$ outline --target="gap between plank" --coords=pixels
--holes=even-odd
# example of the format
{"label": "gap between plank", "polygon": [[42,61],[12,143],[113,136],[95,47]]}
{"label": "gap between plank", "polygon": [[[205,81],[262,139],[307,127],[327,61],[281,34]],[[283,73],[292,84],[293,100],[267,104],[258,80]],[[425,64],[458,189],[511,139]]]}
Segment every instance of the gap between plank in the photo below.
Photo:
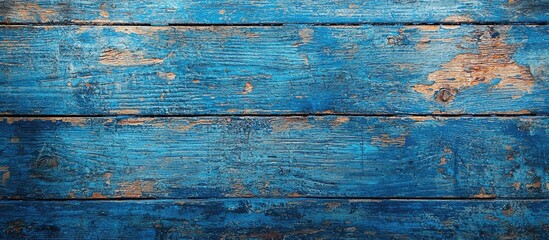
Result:
{"label": "gap between plank", "polygon": [[279,26],[304,25],[319,26],[361,26],[365,25],[380,26],[390,26],[413,25],[446,25],[450,26],[455,25],[455,26],[466,25],[510,25],[533,26],[540,26],[549,24],[549,22],[389,22],[385,23],[377,22],[342,22],[326,23],[304,22],[280,23],[271,23],[267,22],[263,23],[257,22],[259,23],[170,23],[162,24],[140,23],[104,23],[82,22],[61,22],[43,23],[23,22],[11,23],[1,22],[0,26],[136,26],[140,27],[157,26],[186,26],[190,27],[197,26],[224,26],[228,27],[235,26],[240,26],[244,27],[249,26],[261,27],[272,26],[270,27]]}
{"label": "gap between plank", "polygon": [[100,199],[84,198],[57,198],[39,199],[35,198],[15,199],[0,199],[0,202],[71,202],[86,201],[93,202],[116,201],[168,201],[201,200],[224,201],[240,201],[259,200],[263,199],[270,200],[287,200],[291,201],[300,200],[337,200],[360,201],[438,201],[532,201],[549,200],[545,198],[506,197],[477,198],[459,197],[311,197],[303,196],[301,197],[224,197],[196,197],[174,198],[104,198]]}
{"label": "gap between plank", "polygon": [[478,117],[478,118],[501,117],[549,117],[549,114],[543,113],[515,114],[438,114],[368,114],[346,113],[314,113],[310,114],[306,113],[301,114],[297,113],[293,114],[289,113],[290,114],[281,113],[283,114],[180,114],[166,115],[144,114],[89,114],[73,115],[51,114],[40,114],[36,115],[20,114],[0,114],[0,117],[5,118],[30,118],[51,117],[74,118],[98,118],[121,117],[147,117],[154,118],[152,117],[167,118],[182,118],[205,117],[303,117],[326,116],[346,116],[369,117],[396,117],[394,118],[403,117],[429,117],[452,118],[459,118],[468,117],[473,118]]}

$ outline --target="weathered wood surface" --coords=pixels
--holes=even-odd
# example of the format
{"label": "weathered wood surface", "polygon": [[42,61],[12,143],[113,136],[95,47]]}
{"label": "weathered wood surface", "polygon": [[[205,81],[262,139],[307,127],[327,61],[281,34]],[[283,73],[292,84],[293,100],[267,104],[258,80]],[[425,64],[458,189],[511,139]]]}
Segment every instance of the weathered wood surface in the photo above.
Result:
{"label": "weathered wood surface", "polygon": [[341,1],[323,0],[296,0],[253,1],[237,0],[233,1],[201,0],[176,1],[170,0],[147,0],[133,1],[129,0],[109,1],[65,0],[1,0],[0,5],[0,21],[6,23],[94,23],[102,24],[117,23],[135,23],[161,25],[178,23],[195,24],[230,23],[230,24],[255,23],[388,23],[401,22],[427,23],[450,22],[454,23],[469,22],[533,22],[546,23],[549,19],[549,1],[545,0],[406,0],[372,1],[350,0]]}
{"label": "weathered wood surface", "polygon": [[143,114],[147,115],[194,114],[272,114],[327,113],[389,114],[396,113],[427,114],[437,113],[448,114],[503,114],[548,113],[549,71],[549,26],[533,26],[330,26],[288,25],[263,27],[136,27],[121,26],[103,27],[78,26],[44,27],[14,26],[0,27],[0,114]]}
{"label": "weathered wood surface", "polygon": [[480,198],[511,197],[540,198],[549,196],[549,120],[541,117],[445,118],[416,117],[411,118],[318,116],[314,117],[237,117],[157,118],[3,118],[0,122],[0,168],[2,179],[0,194],[3,198],[15,199],[24,198],[50,199],[73,198],[127,198],[246,197],[454,197]]}
{"label": "weathered wood surface", "polygon": [[324,200],[304,199],[283,200],[279,199],[227,199],[221,200],[93,201],[6,201],[0,202],[0,209],[2,213],[0,220],[0,237],[7,239],[19,238],[42,239],[56,238],[85,239],[282,239],[339,239],[343,238],[370,239],[547,239],[549,235],[549,202],[545,200],[526,201],[522,200],[508,201],[497,200],[493,201],[440,201],[389,200],[379,201],[328,199]]}

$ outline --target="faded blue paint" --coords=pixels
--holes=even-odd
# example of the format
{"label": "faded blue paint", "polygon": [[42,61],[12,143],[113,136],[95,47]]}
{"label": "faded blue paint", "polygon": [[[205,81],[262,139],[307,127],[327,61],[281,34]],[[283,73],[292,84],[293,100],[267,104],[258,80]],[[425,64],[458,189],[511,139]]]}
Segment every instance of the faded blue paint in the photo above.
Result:
{"label": "faded blue paint", "polygon": [[49,23],[53,22],[98,23],[135,23],[161,25],[182,23],[189,24],[233,23],[382,23],[411,23],[468,22],[489,22],[510,23],[531,22],[546,23],[549,19],[549,1],[545,0],[513,1],[501,0],[404,0],[378,1],[347,0],[343,1],[321,0],[310,1],[304,0],[293,1],[283,0],[258,1],[238,0],[227,1],[207,0],[174,1],[170,0],[120,0],[115,2],[103,1],[68,0],[12,0],[3,2],[0,21],[16,23]]}
{"label": "faded blue paint", "polygon": [[[289,25],[281,27],[81,27],[73,26],[51,27],[0,27],[0,40],[10,43],[0,46],[0,86],[0,112],[8,114],[71,114],[135,114],[158,115],[185,114],[293,114],[299,113],[382,114],[406,113],[411,114],[487,114],[548,113],[547,50],[549,46],[547,26],[364,26],[340,27]],[[510,74],[509,69],[498,65],[496,60],[489,64],[470,63],[467,68],[454,74],[454,78],[471,75],[468,69],[480,69],[478,74],[491,67],[497,75],[471,87],[457,87],[454,99],[444,102],[415,90],[414,86],[433,83],[428,77],[462,54],[479,54],[479,44],[491,51],[509,55],[504,64],[516,64],[526,71],[516,76],[516,86],[506,87],[495,86],[498,79]],[[469,85],[473,78],[461,83]],[[245,90],[248,82],[251,88]],[[503,46],[492,44],[496,41]]]}
{"label": "faded blue paint", "polygon": [[370,238],[381,239],[407,238],[414,239],[500,239],[520,237],[522,239],[547,239],[549,235],[544,229],[549,225],[548,216],[549,202],[545,200],[528,201],[522,200],[507,201],[435,200],[428,201],[400,200],[382,200],[378,201],[327,199],[244,199],[192,200],[125,201],[6,201],[0,202],[0,211],[2,212],[0,237],[8,239],[19,238],[42,239],[50,238],[105,239],[298,239],[339,239],[343,238],[358,239]]}
{"label": "faded blue paint", "polygon": [[253,197],[309,196],[314,197],[509,197],[540,198],[548,196],[549,174],[548,170],[549,132],[547,119],[542,117],[480,118],[396,118],[350,117],[347,123],[344,117],[326,116],[322,117],[272,117],[136,118],[72,118],[72,123],[57,120],[7,118],[0,121],[0,166],[11,174],[0,189],[0,195],[6,198],[97,198],[102,196],[120,198]]}

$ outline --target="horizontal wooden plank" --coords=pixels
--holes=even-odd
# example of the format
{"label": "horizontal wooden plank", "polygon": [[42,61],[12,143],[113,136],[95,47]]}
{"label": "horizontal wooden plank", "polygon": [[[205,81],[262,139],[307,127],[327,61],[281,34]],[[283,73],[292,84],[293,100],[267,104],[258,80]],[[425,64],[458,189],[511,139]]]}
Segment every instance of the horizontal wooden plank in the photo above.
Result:
{"label": "horizontal wooden plank", "polygon": [[150,115],[193,114],[288,114],[303,113],[384,114],[401,113],[424,114],[500,114],[548,113],[549,79],[547,72],[549,65],[549,26],[362,26],[340,27],[292,25],[280,27],[81,27],[0,27],[0,110],[2,114],[137,114]]}
{"label": "horizontal wooden plank", "polygon": [[487,118],[441,118],[419,117],[410,118],[319,116],[315,117],[127,118],[4,118],[0,121],[0,174],[2,178],[0,196],[11,199],[26,198],[49,199],[76,198],[139,198],[234,197],[450,197],[485,198],[508,197],[540,198],[549,196],[549,119],[537,117]]}
{"label": "horizontal wooden plank", "polygon": [[412,239],[547,239],[549,224],[549,202],[545,200],[529,201],[403,201],[394,200],[374,201],[361,200],[264,199],[228,199],[222,200],[141,201],[22,201],[0,201],[1,216],[0,221],[0,237],[4,239],[22,238],[39,239],[64,238],[77,239],[122,239],[290,239],[339,239],[343,238]]}
{"label": "horizontal wooden plank", "polygon": [[231,1],[203,0],[174,1],[168,0],[142,0],[138,1],[122,0],[114,2],[78,0],[5,0],[1,3],[0,21],[6,23],[42,23],[63,22],[86,23],[149,23],[159,25],[178,23],[200,23],[204,24],[221,23],[327,23],[344,23],[369,22],[373,23],[416,22],[422,23],[447,22],[549,22],[549,1],[543,0],[518,1],[514,0],[411,0],[371,1],[349,0],[341,1],[323,0],[309,1],[305,0],[293,1],[286,0],[256,1],[235,0]]}

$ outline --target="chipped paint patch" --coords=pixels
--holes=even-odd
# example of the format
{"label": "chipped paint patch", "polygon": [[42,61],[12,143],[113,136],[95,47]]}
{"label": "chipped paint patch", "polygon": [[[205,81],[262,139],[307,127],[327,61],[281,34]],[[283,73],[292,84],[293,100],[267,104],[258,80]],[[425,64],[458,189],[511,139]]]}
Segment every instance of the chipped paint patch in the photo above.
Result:
{"label": "chipped paint patch", "polygon": [[231,184],[231,188],[233,191],[232,193],[226,194],[224,195],[227,197],[238,197],[249,198],[254,197],[253,193],[250,192],[244,185],[244,184],[237,180],[235,183]]}
{"label": "chipped paint patch", "polygon": [[242,92],[242,94],[247,94],[252,92],[254,87],[253,86],[250,82],[246,82],[244,88]]}
{"label": "chipped paint patch", "polygon": [[164,59],[158,58],[146,58],[144,53],[137,51],[123,50],[111,49],[107,49],[102,52],[100,56],[100,63],[104,65],[115,66],[136,66],[149,65],[160,64],[164,62]]}
{"label": "chipped paint patch", "polygon": [[417,29],[423,31],[436,31],[440,30],[440,26],[438,25],[407,25],[409,26],[405,26],[404,29]]}
{"label": "chipped paint patch", "polygon": [[33,3],[25,3],[18,2],[14,3],[9,3],[14,5],[10,7],[11,9],[6,17],[12,19],[16,19],[20,20],[24,22],[31,22],[35,21],[43,23],[48,22],[54,21],[59,15],[57,11],[50,9],[45,9],[37,4]]}
{"label": "chipped paint patch", "polygon": [[105,18],[109,18],[109,14],[107,10],[106,11],[107,7],[107,3],[102,3],[100,6],[100,13],[99,13],[101,17]]}
{"label": "chipped paint patch", "polygon": [[531,111],[527,110],[519,110],[517,111],[509,111],[499,112],[495,112],[495,114],[499,114],[512,115],[527,115],[532,113]]}
{"label": "chipped paint patch", "polygon": [[302,53],[301,55],[300,53],[300,57],[304,60],[303,61],[306,66],[309,66],[310,62],[309,64],[309,58],[307,54],[306,53]]}
{"label": "chipped paint patch", "polygon": [[373,136],[371,139],[371,143],[374,145],[380,145],[384,147],[391,146],[391,145],[404,146],[406,142],[406,135],[401,135],[397,137],[392,137],[388,134],[382,134],[379,136]]}
{"label": "chipped paint patch", "polygon": [[529,189],[540,189],[541,187],[541,181],[539,180],[537,180],[535,181],[530,184],[526,184],[526,188]]}
{"label": "chipped paint patch", "polygon": [[305,28],[300,30],[299,29],[298,35],[299,35],[301,39],[301,43],[305,44],[309,43],[312,39],[312,36],[314,32],[314,30],[309,28]]}
{"label": "chipped paint patch", "polygon": [[287,197],[292,198],[298,198],[306,196],[297,192],[294,192],[289,194],[288,193]]}
{"label": "chipped paint patch", "polygon": [[474,22],[474,18],[473,20],[470,16],[464,15],[456,15],[452,16],[449,16],[442,20],[443,23],[469,23]]}
{"label": "chipped paint patch", "polygon": [[215,122],[213,120],[209,119],[199,119],[201,120],[191,121],[186,125],[180,125],[174,128],[177,130],[184,131],[188,131],[194,127],[200,125],[211,125]]}
{"label": "chipped paint patch", "polygon": [[339,126],[345,123],[348,123],[350,119],[348,118],[350,117],[338,116],[336,119],[331,122],[331,125],[335,127]]}
{"label": "chipped paint patch", "polygon": [[447,163],[447,159],[444,157],[440,158],[439,166],[440,165],[446,165]]}
{"label": "chipped paint patch", "polygon": [[460,25],[442,25],[441,27],[444,29],[449,29],[453,30],[454,29],[459,29],[460,27]]}
{"label": "chipped paint patch", "polygon": [[132,118],[122,119],[117,121],[117,125],[128,126],[140,126],[147,125],[145,126],[166,127],[166,123],[161,120],[157,118],[151,117],[138,117],[136,118]]}
{"label": "chipped paint patch", "polygon": [[173,80],[175,79],[177,75],[175,73],[171,72],[157,72],[157,76],[163,79],[169,80]]}
{"label": "chipped paint patch", "polygon": [[6,187],[7,183],[7,181],[8,181],[10,177],[10,173],[9,171],[5,171],[2,175],[1,182],[3,187]]}
{"label": "chipped paint patch", "polygon": [[117,196],[119,196],[131,198],[137,198],[142,197],[144,193],[151,193],[154,189],[154,182],[152,181],[146,181],[136,180],[138,181],[130,182],[123,182],[119,184],[119,188],[115,190]]}
{"label": "chipped paint patch", "polygon": [[479,193],[473,196],[475,198],[494,198],[497,196],[494,194],[487,194],[484,187],[482,187]]}
{"label": "chipped paint patch", "polygon": [[91,197],[89,198],[94,199],[107,199],[106,195],[105,197],[101,192],[93,192]]}
{"label": "chipped paint patch", "polygon": [[134,34],[141,35],[154,36],[154,34],[160,31],[165,31],[173,28],[164,27],[152,26],[115,26],[111,28],[116,32],[118,32],[128,34]]}
{"label": "chipped paint patch", "polygon": [[109,172],[106,173],[102,176],[104,176],[106,180],[105,181],[106,184],[109,185],[111,184],[111,178],[113,174]]}
{"label": "chipped paint patch", "polygon": [[0,121],[4,121],[8,123],[8,124],[12,124],[17,122],[24,121],[30,122],[33,121],[48,121],[54,123],[59,122],[66,123],[70,123],[71,125],[78,126],[85,126],[87,122],[86,118],[76,117],[72,118],[70,117],[7,117],[3,118],[0,118]]}
{"label": "chipped paint patch", "polygon": [[306,117],[286,117],[282,119],[273,119],[271,122],[271,127],[273,132],[280,132],[294,130],[303,130],[312,128],[314,126],[308,121],[310,120]]}
{"label": "chipped paint patch", "polygon": [[411,119],[416,122],[423,122],[428,121],[435,120],[435,117],[431,116],[411,116],[407,117],[407,118]]}
{"label": "chipped paint patch", "polygon": [[494,89],[503,89],[530,93],[534,82],[534,79],[528,68],[517,64],[512,58],[517,47],[509,45],[505,42],[506,32],[510,29],[507,27],[500,27],[498,32],[492,29],[482,32],[476,32],[479,36],[478,45],[479,54],[471,53],[459,54],[448,63],[442,65],[442,69],[429,74],[428,80],[434,82],[431,84],[419,84],[412,87],[415,91],[423,94],[428,99],[432,99],[436,94],[436,99],[440,102],[444,104],[451,102],[460,91],[481,84],[492,84]]}
{"label": "chipped paint patch", "polygon": [[135,115],[140,113],[140,110],[136,109],[123,109],[119,110],[111,111],[111,113],[123,115]]}

